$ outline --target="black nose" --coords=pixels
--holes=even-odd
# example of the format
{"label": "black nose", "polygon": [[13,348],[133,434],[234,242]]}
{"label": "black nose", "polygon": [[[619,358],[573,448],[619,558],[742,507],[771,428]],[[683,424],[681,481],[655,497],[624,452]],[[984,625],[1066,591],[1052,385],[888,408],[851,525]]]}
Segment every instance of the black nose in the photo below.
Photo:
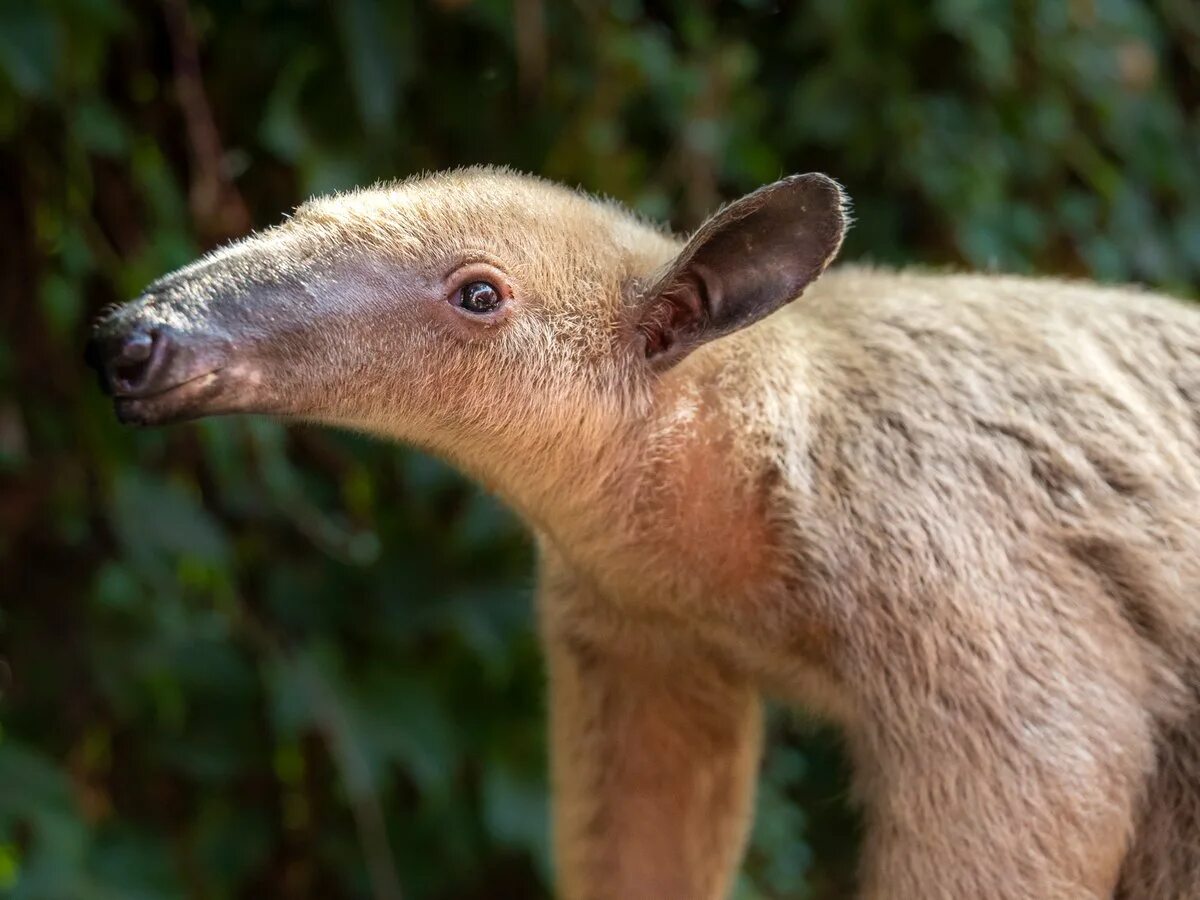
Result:
{"label": "black nose", "polygon": [[86,361],[100,374],[102,386],[109,392],[121,396],[134,396],[152,391],[155,378],[168,351],[170,340],[164,332],[139,326],[116,335],[95,336],[89,341],[85,355]]}

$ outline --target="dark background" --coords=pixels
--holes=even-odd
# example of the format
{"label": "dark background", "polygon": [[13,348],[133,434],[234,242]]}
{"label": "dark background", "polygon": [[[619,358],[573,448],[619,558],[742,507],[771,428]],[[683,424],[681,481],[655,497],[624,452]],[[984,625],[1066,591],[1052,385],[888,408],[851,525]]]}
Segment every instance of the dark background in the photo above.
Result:
{"label": "dark background", "polygon": [[[156,900],[160,898],[352,898],[453,900],[544,896],[548,880],[541,668],[530,624],[531,548],[519,525],[493,501],[426,456],[343,434],[246,417],[140,432],[119,427],[80,360],[88,317],[222,240],[270,223],[311,194],[462,163],[500,162],[603,192],[686,230],[717,204],[786,173],[822,169],[845,182],[858,218],[843,257],[1139,281],[1192,295],[1200,276],[1200,9],[1193,0],[818,0],[805,4],[502,0],[378,3],[362,0],[122,3],[112,0],[0,1],[0,895],[29,900]],[[856,828],[834,739],[791,715],[774,716],[753,842],[738,898],[841,897],[853,870]]]}

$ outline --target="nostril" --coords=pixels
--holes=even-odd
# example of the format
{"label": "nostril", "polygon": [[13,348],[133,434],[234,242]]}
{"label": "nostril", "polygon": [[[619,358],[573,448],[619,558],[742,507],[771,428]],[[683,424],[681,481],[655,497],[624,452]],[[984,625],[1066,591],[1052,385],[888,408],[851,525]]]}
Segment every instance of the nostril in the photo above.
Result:
{"label": "nostril", "polygon": [[150,376],[152,367],[162,343],[158,334],[147,331],[135,331],[122,338],[110,360],[110,371],[113,383],[120,391],[135,391],[144,386]]}
{"label": "nostril", "polygon": [[118,366],[135,364],[144,362],[151,357],[154,343],[154,336],[147,332],[138,331],[129,335],[122,341],[115,360]]}

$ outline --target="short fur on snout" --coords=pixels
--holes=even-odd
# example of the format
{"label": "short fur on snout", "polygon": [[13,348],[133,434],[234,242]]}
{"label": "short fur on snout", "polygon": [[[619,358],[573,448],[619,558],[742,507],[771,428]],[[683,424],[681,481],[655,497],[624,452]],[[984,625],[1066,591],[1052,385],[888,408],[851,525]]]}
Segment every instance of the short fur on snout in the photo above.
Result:
{"label": "short fur on snout", "polygon": [[535,531],[540,551],[539,621],[548,667],[558,889],[565,898],[718,898],[727,894],[745,843],[759,753],[761,695],[770,693],[829,717],[844,730],[867,823],[861,890],[865,898],[1150,898],[1200,897],[1200,312],[1178,301],[1131,289],[1032,279],[828,267],[848,226],[844,193],[825,175],[792,176],[733,202],[684,241],[610,203],[508,171],[471,168],[308,202],[282,225],[226,248],[152,285],[142,298],[99,322],[92,353],[125,419],[149,424],[223,412],[268,412],[368,430],[442,454],[510,502]]}

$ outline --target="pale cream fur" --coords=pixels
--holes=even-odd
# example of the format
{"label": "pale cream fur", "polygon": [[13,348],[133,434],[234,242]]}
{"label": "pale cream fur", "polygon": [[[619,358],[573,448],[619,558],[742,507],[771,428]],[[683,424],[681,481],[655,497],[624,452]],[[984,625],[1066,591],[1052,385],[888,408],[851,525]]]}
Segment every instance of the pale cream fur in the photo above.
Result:
{"label": "pale cream fur", "polygon": [[[1130,289],[1040,279],[841,268],[829,271],[798,300],[758,324],[700,347],[663,372],[633,351],[649,288],[683,244],[613,205],[537,180],[497,170],[465,170],[310,202],[282,227],[250,239],[167,282],[242,291],[251,305],[265,266],[301,283],[327,334],[286,338],[286,369],[257,365],[266,383],[286,381],[289,395],[243,405],[386,433],[448,457],[508,501],[535,529],[542,557],[539,613],[548,662],[558,878],[568,900],[725,897],[746,840],[760,740],[759,696],[769,692],[833,719],[845,732],[868,825],[861,888],[864,898],[1139,898],[1171,900],[1200,894],[1200,313],[1182,303]],[[513,290],[511,315],[481,329],[405,292],[458,264],[475,253],[502,272]],[[217,303],[198,300],[183,318],[202,318]]]}

